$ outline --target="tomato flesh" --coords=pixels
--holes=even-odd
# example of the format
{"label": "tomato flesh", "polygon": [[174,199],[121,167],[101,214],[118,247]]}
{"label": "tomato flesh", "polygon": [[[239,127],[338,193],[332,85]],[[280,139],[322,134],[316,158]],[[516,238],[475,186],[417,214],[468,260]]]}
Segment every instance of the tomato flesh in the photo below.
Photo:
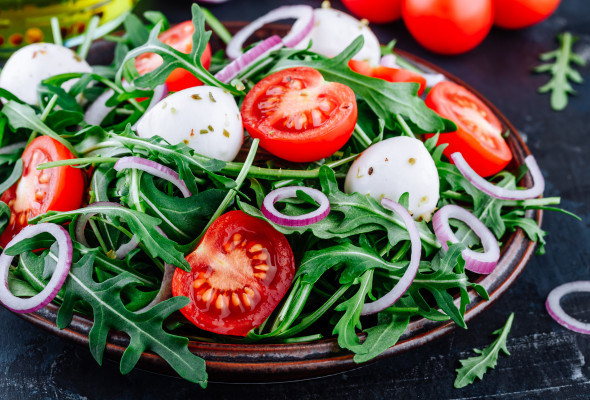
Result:
{"label": "tomato flesh", "polygon": [[306,162],[315,161],[331,155],[345,144],[352,134],[357,120],[357,106],[354,92],[347,86],[334,82],[326,82],[317,70],[306,67],[296,67],[277,72],[261,80],[246,96],[242,105],[241,112],[244,126],[253,138],[259,138],[261,147],[278,157],[295,162]]}
{"label": "tomato flesh", "polygon": [[295,266],[293,254],[286,238],[265,221],[248,215],[240,211],[230,211],[216,220],[207,231],[196,250],[186,257],[191,267],[191,272],[176,269],[172,284],[172,292],[174,296],[188,296],[191,302],[180,311],[199,328],[221,334],[244,336],[252,329],[260,325],[272,312],[289,288],[295,272]]}
{"label": "tomato flesh", "polygon": [[[449,143],[443,153],[450,159],[450,155],[455,152],[460,152],[471,167],[480,175],[485,177],[493,175],[503,170],[513,157],[510,149],[502,136],[502,127],[500,121],[484,103],[464,87],[452,82],[446,81],[437,84],[430,91],[425,101],[426,105],[443,117],[451,120],[456,123],[458,129],[454,132],[440,134],[438,144]],[[425,135],[430,138],[433,135]]]}
{"label": "tomato flesh", "polygon": [[[161,34],[158,38],[164,43],[183,53],[188,54],[192,49],[192,36],[194,32],[194,26],[192,21],[186,21],[169,29]],[[202,85],[202,82],[189,72],[182,68],[175,68],[166,79],[166,83],[170,91],[179,91],[191,87]],[[143,75],[152,71],[162,65],[163,61],[162,57],[154,53],[144,53],[137,57],[135,61],[135,66],[139,74]],[[201,57],[201,63],[205,69],[209,68],[211,61],[211,50],[208,43]]]}
{"label": "tomato flesh", "polygon": [[424,47],[434,52],[448,55],[463,53],[472,49],[484,40],[491,28],[493,21],[493,7],[492,0],[403,0],[402,7],[402,17],[406,26],[414,38]]}
{"label": "tomato flesh", "polygon": [[363,61],[353,60],[349,60],[349,67],[354,71],[363,75],[372,77],[392,82],[414,82],[419,84],[417,95],[421,97],[426,87],[426,80],[422,75],[405,69],[382,66],[373,67],[368,63]]}
{"label": "tomato flesh", "polygon": [[33,140],[27,147],[22,155],[23,165],[22,177],[12,186],[1,195],[0,200],[8,204],[11,210],[11,216],[7,227],[0,237],[0,246],[5,247],[8,242],[26,226],[28,219],[49,211],[67,211],[75,209],[81,206],[85,183],[83,172],[79,169],[68,166],[58,167],[41,170],[37,170],[37,166],[43,163],[74,158],[73,154],[62,144],[47,136],[40,136]]}

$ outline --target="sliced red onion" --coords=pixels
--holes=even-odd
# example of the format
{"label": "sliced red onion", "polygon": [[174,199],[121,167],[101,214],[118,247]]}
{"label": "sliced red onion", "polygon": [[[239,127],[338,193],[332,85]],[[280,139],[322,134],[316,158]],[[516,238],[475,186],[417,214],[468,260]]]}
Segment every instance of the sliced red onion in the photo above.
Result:
{"label": "sliced red onion", "polygon": [[535,198],[543,194],[545,183],[543,176],[534,157],[530,155],[525,158],[525,163],[531,173],[533,180],[533,187],[523,190],[512,190],[496,186],[477,174],[464,159],[461,153],[456,152],[451,154],[451,158],[459,170],[476,188],[489,195],[496,198],[506,200],[522,200]]}
{"label": "sliced red onion", "polygon": [[411,285],[418,271],[421,255],[421,242],[418,227],[406,208],[400,204],[387,198],[383,198],[381,202],[382,206],[392,211],[400,217],[404,223],[410,237],[411,245],[411,249],[410,262],[404,274],[390,292],[374,302],[364,304],[361,315],[369,315],[374,314],[392,306],[398,300],[402,297]]}
{"label": "sliced red onion", "polygon": [[570,330],[584,334],[590,334],[590,323],[585,323],[572,317],[565,312],[561,306],[560,301],[565,295],[576,292],[590,292],[590,281],[575,281],[568,283],[562,284],[551,291],[545,303],[547,311],[556,322]]}
{"label": "sliced red onion", "polygon": [[[90,247],[85,236],[85,229],[88,221],[98,213],[87,213],[79,216],[76,222],[75,231],[75,237],[77,241],[87,247]],[[138,241],[134,235],[128,242],[120,246],[115,252],[115,259],[123,259],[127,254],[138,246]],[[120,203],[102,201],[93,203],[87,206],[88,209],[94,206],[107,206],[124,207]]]}
{"label": "sliced red onion", "polygon": [[426,87],[431,88],[435,86],[437,84],[441,82],[446,80],[446,78],[443,74],[437,73],[424,73],[423,76],[426,80]]}
{"label": "sliced red onion", "polygon": [[481,274],[488,274],[493,271],[500,257],[500,249],[496,238],[486,225],[471,213],[463,208],[456,205],[446,205],[437,211],[432,218],[433,228],[436,236],[444,249],[448,251],[448,242],[455,243],[459,243],[460,241],[453,232],[449,224],[449,218],[457,219],[463,222],[471,228],[480,239],[485,252],[476,252],[468,248],[462,251],[462,255],[465,261],[465,268],[473,272]]}
{"label": "sliced red onion", "polygon": [[224,83],[229,83],[244,69],[257,60],[265,56],[271,52],[282,47],[282,41],[280,37],[276,35],[273,35],[255,46],[237,58],[218,72],[215,76],[218,80]]}
{"label": "sliced red onion", "polygon": [[140,313],[146,311],[150,309],[161,302],[166,300],[171,297],[171,285],[173,276],[176,269],[174,265],[169,264],[165,264],[165,269],[160,288],[154,299],[148,304],[144,307],[135,312]]}
{"label": "sliced red onion", "polygon": [[106,102],[113,96],[114,92],[111,88],[103,93],[89,106],[84,115],[84,121],[92,125],[100,125],[104,119],[114,108],[106,105]]}
{"label": "sliced red onion", "polygon": [[[262,205],[261,210],[265,217],[270,221],[279,225],[292,227],[309,225],[317,222],[325,218],[330,213],[330,204],[328,198],[320,190],[302,186],[288,186],[271,191],[265,198]],[[275,209],[275,202],[288,198],[294,198],[298,190],[302,191],[319,203],[319,207],[315,210],[307,214],[295,216],[288,216]]]}
{"label": "sliced red onion", "polygon": [[0,155],[5,154],[10,154],[19,149],[24,149],[28,143],[25,141],[21,142],[19,142],[9,145],[0,148]]}
{"label": "sliced red onion", "polygon": [[384,56],[383,56],[380,61],[380,65],[383,66],[390,68],[400,68],[398,64],[396,62],[396,56],[393,54],[388,54]]}
{"label": "sliced red onion", "polygon": [[297,19],[291,30],[282,40],[285,46],[290,47],[294,47],[304,39],[312,29],[314,21],[314,15],[312,6],[302,5],[294,5],[292,6],[283,6],[275,9],[255,20],[235,34],[229,43],[226,49],[226,54],[232,59],[238,58],[242,53],[242,46],[253,33],[267,23],[285,19]]}
{"label": "sliced red onion", "polygon": [[130,168],[137,169],[166,180],[170,182],[179,189],[185,198],[191,196],[191,193],[184,182],[180,178],[178,173],[171,169],[163,165],[153,161],[139,157],[130,156],[128,157],[124,157],[120,159],[115,163],[114,168],[117,171]]}
{"label": "sliced red onion", "polygon": [[9,269],[14,256],[9,256],[4,251],[0,257],[0,276],[4,280],[0,285],[0,301],[7,308],[18,313],[27,313],[34,312],[44,307],[53,300],[63,285],[68,275],[72,261],[73,248],[71,239],[67,231],[62,227],[58,225],[50,223],[42,223],[35,225],[28,225],[22,230],[7,244],[6,249],[25,239],[29,239],[42,233],[48,233],[55,237],[59,247],[57,264],[50,280],[43,290],[35,296],[28,298],[19,298],[15,296],[9,291],[7,282]]}

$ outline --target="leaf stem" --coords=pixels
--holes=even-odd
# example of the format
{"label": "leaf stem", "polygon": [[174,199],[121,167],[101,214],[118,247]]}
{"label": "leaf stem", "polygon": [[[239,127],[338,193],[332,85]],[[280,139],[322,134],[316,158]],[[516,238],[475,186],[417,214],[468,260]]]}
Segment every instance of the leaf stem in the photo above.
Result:
{"label": "leaf stem", "polygon": [[59,21],[57,17],[52,17],[51,19],[51,23],[52,33],[54,44],[58,45],[59,46],[63,46],[63,41],[61,33],[60,25]]}
{"label": "leaf stem", "polygon": [[227,45],[231,41],[232,37],[230,33],[225,27],[207,8],[201,7],[201,10],[204,16],[205,21],[217,36]]}
{"label": "leaf stem", "polygon": [[410,128],[404,119],[400,114],[396,114],[396,119],[400,125],[402,129],[402,132],[407,136],[413,138],[415,138],[415,136]]}
{"label": "leaf stem", "polygon": [[37,170],[41,170],[51,168],[65,166],[83,166],[89,164],[111,163],[115,163],[120,159],[116,157],[99,157],[93,157],[79,158],[69,159],[39,164],[37,167]]}
{"label": "leaf stem", "polygon": [[98,26],[100,20],[98,16],[93,16],[90,20],[86,31],[84,36],[84,40],[78,49],[77,55],[81,58],[86,59],[89,50],[93,40],[93,35],[95,30]]}
{"label": "leaf stem", "polygon": [[364,148],[368,148],[372,143],[372,141],[360,126],[359,124],[356,124],[353,132],[353,136]]}

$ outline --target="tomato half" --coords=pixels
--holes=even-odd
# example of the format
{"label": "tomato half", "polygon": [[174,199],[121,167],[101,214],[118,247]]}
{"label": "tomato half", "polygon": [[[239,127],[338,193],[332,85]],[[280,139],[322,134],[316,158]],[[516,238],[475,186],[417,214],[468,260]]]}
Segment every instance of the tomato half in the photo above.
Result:
{"label": "tomato half", "polygon": [[391,68],[383,66],[372,67],[369,63],[363,61],[353,60],[349,60],[349,67],[354,71],[361,74],[372,77],[385,80],[391,82],[414,82],[420,85],[417,93],[420,97],[426,88],[426,79],[420,74],[407,70],[399,68]]}
{"label": "tomato half", "polygon": [[180,311],[199,328],[221,334],[244,336],[252,329],[260,325],[272,312],[287,291],[294,277],[295,265],[293,253],[285,236],[273,228],[268,222],[248,215],[241,211],[230,211],[217,219],[206,232],[197,249],[186,257],[191,267],[190,273],[177,268],[174,274],[172,284],[172,292],[174,296],[187,296],[191,302]]}
{"label": "tomato half", "polygon": [[73,154],[62,144],[47,136],[40,136],[33,140],[22,153],[23,169],[21,178],[12,186],[1,195],[0,200],[8,204],[11,210],[11,216],[7,227],[0,237],[0,246],[4,247],[18,232],[27,225],[27,220],[51,210],[56,211],[66,211],[73,210],[81,206],[84,190],[85,182],[82,170],[67,166],[53,168],[41,170],[37,170],[37,166],[43,163],[74,158]]}
{"label": "tomato half", "polygon": [[443,153],[450,159],[451,153],[460,152],[471,167],[480,175],[485,177],[493,175],[503,170],[512,158],[512,153],[502,135],[502,127],[500,121],[486,105],[473,94],[464,87],[452,82],[445,81],[437,84],[430,91],[425,101],[426,105],[443,117],[455,122],[458,128],[455,132],[440,134],[438,144],[449,143]]}
{"label": "tomato half", "polygon": [[384,23],[391,22],[400,18],[401,16],[401,0],[342,0],[342,2],[347,9],[352,13],[361,18],[365,18],[371,22],[378,23]]}
{"label": "tomato half", "polygon": [[494,24],[500,27],[510,29],[518,29],[533,25],[542,21],[551,15],[557,8],[561,0],[494,0]]}
{"label": "tomato half", "polygon": [[[186,21],[166,30],[157,38],[164,43],[183,53],[188,54],[192,49],[192,36],[194,32],[194,26],[192,21]],[[189,72],[182,68],[177,68],[171,72],[166,81],[169,91],[179,91],[187,88],[201,85],[203,83]],[[152,71],[159,67],[163,61],[162,57],[154,53],[143,53],[135,59],[135,67],[141,76]],[[208,43],[201,57],[201,63],[204,68],[208,69],[211,62],[211,50]]]}
{"label": "tomato half", "polygon": [[459,54],[471,50],[484,40],[491,28],[493,20],[493,7],[492,0],[403,0],[402,7],[402,16],[406,26],[414,38],[424,47],[434,52],[444,54]]}
{"label": "tomato half", "polygon": [[283,70],[275,73],[258,82],[246,96],[242,104],[241,113],[244,126],[252,137],[260,139],[260,146],[276,156],[293,162],[311,162],[330,156],[347,142],[353,132],[357,119],[357,105],[354,93],[348,86],[334,82],[326,82],[317,70],[307,67],[297,67]]}

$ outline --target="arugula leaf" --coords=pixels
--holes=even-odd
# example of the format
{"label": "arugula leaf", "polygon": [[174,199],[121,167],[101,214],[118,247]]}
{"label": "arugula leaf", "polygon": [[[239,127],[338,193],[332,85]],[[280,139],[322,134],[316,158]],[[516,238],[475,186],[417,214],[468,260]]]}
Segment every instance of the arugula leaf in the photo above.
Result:
{"label": "arugula leaf", "polygon": [[544,237],[547,233],[539,227],[536,221],[530,218],[524,218],[525,211],[521,210],[514,210],[502,216],[505,226],[512,231],[516,230],[516,228],[521,228],[529,238],[531,240],[538,243],[539,249],[537,250],[538,254],[544,254],[544,248],[546,244]]}
{"label": "arugula leaf", "polygon": [[232,86],[225,84],[219,81],[204,68],[200,62],[201,56],[209,40],[211,32],[205,32],[205,20],[202,12],[198,5],[193,3],[191,10],[193,24],[195,28],[192,40],[192,49],[189,54],[185,54],[160,41],[158,37],[162,28],[163,22],[159,21],[151,31],[145,44],[129,51],[123,60],[121,68],[117,72],[116,79],[120,84],[122,77],[124,66],[141,54],[146,53],[155,53],[159,55],[163,58],[163,63],[153,71],[137,78],[133,82],[134,85],[141,88],[154,88],[159,85],[164,83],[166,79],[173,70],[177,68],[183,68],[192,74],[200,80],[206,85],[219,87],[229,91],[234,94],[242,94]]}
{"label": "arugula leaf", "polygon": [[11,214],[11,210],[7,204],[1,201],[0,202],[0,232],[3,232],[5,228],[8,224]]}
{"label": "arugula leaf", "polygon": [[353,360],[357,363],[366,362],[378,356],[388,349],[396,344],[401,336],[405,331],[409,324],[410,314],[394,314],[390,315],[386,314],[385,317],[390,319],[389,323],[382,321],[377,325],[365,330],[367,337],[363,343],[352,349],[355,353]]}
{"label": "arugula leaf", "polygon": [[187,198],[181,198],[169,196],[157,189],[154,184],[153,177],[148,174],[143,174],[141,180],[141,199],[147,204],[148,208],[147,213],[162,220],[161,227],[170,238],[179,241],[185,242],[190,241],[199,235],[226,195],[227,191],[218,189],[209,189]]}
{"label": "arugula leaf", "polygon": [[14,296],[19,297],[31,297],[36,295],[39,292],[33,288],[27,281],[23,280],[16,276],[14,269],[10,268],[8,272],[7,283],[9,290]]}
{"label": "arugula leaf", "polygon": [[321,57],[313,60],[294,60],[286,58],[280,59],[268,74],[284,69],[303,66],[314,68],[320,72],[326,80],[344,84],[351,88],[357,96],[365,100],[378,117],[384,120],[386,128],[393,130],[397,123],[397,115],[405,117],[412,126],[412,130],[419,133],[455,131],[455,124],[438,116],[435,112],[429,109],[417,95],[418,85],[414,83],[393,83],[359,74],[351,70],[348,66],[348,62],[362,47],[364,43],[363,37],[359,36],[344,50],[334,58]]}
{"label": "arugula leaf", "polygon": [[494,335],[499,335],[497,339],[488,347],[482,350],[474,349],[475,353],[480,355],[463,360],[460,360],[461,368],[457,369],[457,376],[453,386],[456,388],[461,388],[473,383],[476,377],[482,379],[488,368],[495,368],[500,351],[503,351],[506,355],[510,355],[506,342],[507,336],[510,331],[515,313],[511,313],[504,327],[493,332]]}
{"label": "arugula leaf", "polygon": [[184,257],[183,253],[177,249],[177,244],[173,241],[165,237],[154,228],[161,223],[161,220],[137,211],[124,207],[120,207],[105,205],[101,205],[64,212],[59,212],[51,211],[31,219],[29,223],[46,222],[51,222],[58,223],[73,219],[77,215],[93,213],[103,214],[115,222],[120,218],[124,220],[138,240],[145,248],[148,253],[152,257],[160,257],[165,262],[176,266],[186,271],[190,271],[190,266]]}
{"label": "arugula leaf", "polygon": [[187,297],[174,297],[158,304],[147,311],[137,314],[128,310],[121,300],[121,293],[124,288],[135,282],[133,277],[126,273],[116,276],[99,284],[92,278],[94,258],[92,254],[87,254],[72,265],[65,287],[65,294],[63,302],[58,312],[56,323],[60,330],[68,326],[72,319],[75,305],[79,300],[83,300],[93,308],[94,323],[89,334],[89,342],[91,353],[98,363],[102,364],[103,355],[109,330],[113,329],[124,332],[130,336],[130,342],[121,359],[120,369],[122,374],[127,374],[132,370],[144,351],[153,351],[164,359],[182,378],[206,387],[207,375],[205,368],[205,361],[188,350],[189,339],[167,333],[162,327],[164,320],[174,312],[187,305],[189,301]]}
{"label": "arugula leaf", "polygon": [[356,328],[361,328],[360,317],[367,293],[370,291],[373,274],[373,270],[369,270],[362,275],[359,281],[360,284],[357,293],[349,299],[339,304],[335,309],[337,311],[345,311],[336,324],[332,333],[338,335],[338,342],[339,346],[346,349],[352,350],[359,344],[359,339],[356,333]]}
{"label": "arugula leaf", "polygon": [[10,175],[6,178],[7,179],[0,184],[0,193],[3,193],[11,187],[15,183],[20,179],[22,174],[23,168],[23,159],[18,159],[15,163],[14,167]]}
{"label": "arugula leaf", "polygon": [[537,73],[550,73],[552,77],[549,82],[538,89],[539,93],[544,93],[551,92],[551,107],[557,111],[563,110],[568,105],[568,95],[577,93],[572,87],[568,80],[580,84],[584,81],[579,72],[572,68],[571,63],[581,66],[585,66],[586,62],[581,56],[573,52],[573,44],[579,39],[567,31],[557,36],[560,45],[558,49],[541,54],[540,59],[548,63],[535,67],[533,71]]}

